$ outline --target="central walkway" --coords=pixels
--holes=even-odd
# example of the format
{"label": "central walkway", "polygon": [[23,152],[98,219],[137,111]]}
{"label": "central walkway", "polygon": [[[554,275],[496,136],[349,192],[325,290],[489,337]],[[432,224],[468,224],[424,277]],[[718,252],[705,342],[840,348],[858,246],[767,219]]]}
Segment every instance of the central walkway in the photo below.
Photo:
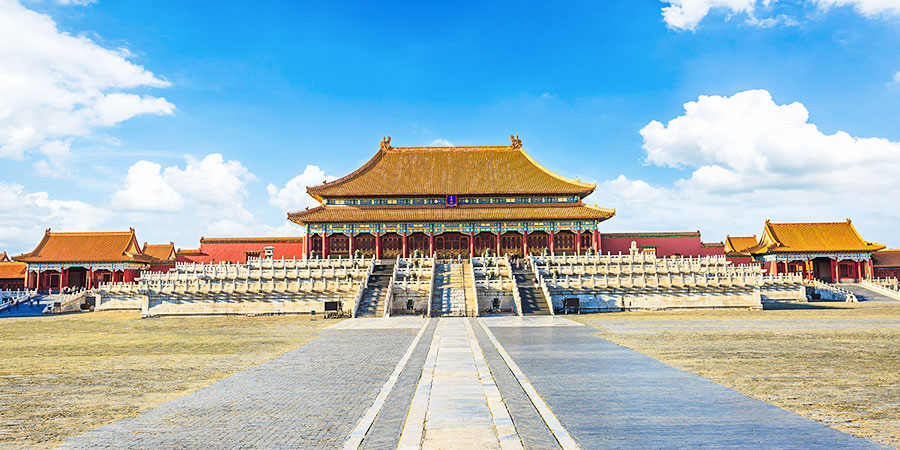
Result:
{"label": "central walkway", "polygon": [[521,449],[522,445],[481,349],[476,339],[469,321],[464,319],[440,319],[427,357],[422,372],[400,440],[400,448],[407,449],[421,448],[426,449]]}
{"label": "central walkway", "polygon": [[758,400],[754,400],[697,375],[680,370],[597,337],[593,329],[557,316],[507,317],[479,318],[399,318],[346,320],[324,330],[308,344],[134,416],[107,424],[66,440],[62,448],[154,448],[221,449],[248,448],[441,449],[718,448],[881,448],[875,443],[849,435]]}

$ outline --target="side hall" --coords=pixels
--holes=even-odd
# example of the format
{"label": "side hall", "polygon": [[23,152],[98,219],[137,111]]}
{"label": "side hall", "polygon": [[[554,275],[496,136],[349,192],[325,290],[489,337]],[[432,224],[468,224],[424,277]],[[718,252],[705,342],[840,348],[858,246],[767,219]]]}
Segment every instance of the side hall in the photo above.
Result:
{"label": "side hall", "polygon": [[65,233],[53,232],[48,228],[40,242],[33,251],[13,258],[16,261],[25,263],[27,267],[25,283],[27,289],[35,289],[39,292],[60,292],[64,290],[90,289],[102,282],[130,282],[138,278],[140,271],[149,269],[154,260],[152,256],[144,254],[136,238],[134,228],[124,232],[69,232]]}

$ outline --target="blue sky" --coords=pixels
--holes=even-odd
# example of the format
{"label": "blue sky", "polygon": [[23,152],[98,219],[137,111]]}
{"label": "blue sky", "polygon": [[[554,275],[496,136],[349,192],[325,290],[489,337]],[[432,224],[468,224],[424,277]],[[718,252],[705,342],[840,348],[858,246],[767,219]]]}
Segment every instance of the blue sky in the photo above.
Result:
{"label": "blue sky", "polygon": [[[599,183],[589,202],[617,208],[618,215],[603,226],[605,231],[701,230],[706,240],[761,232],[763,221],[841,220],[850,216],[866,238],[899,246],[896,169],[900,169],[900,26],[900,3],[847,0],[774,1],[716,0],[569,2],[563,8],[543,2],[457,4],[444,2],[298,5],[293,2],[223,2],[190,6],[180,2],[65,2],[0,0],[0,20],[10,24],[43,23],[0,34],[0,57],[22,62],[0,69],[0,79],[25,80],[14,89],[0,89],[0,203],[0,249],[19,252],[31,249],[47,226],[56,230],[137,228],[139,239],[195,247],[200,236],[300,234],[300,227],[284,222],[285,211],[313,204],[302,192],[303,185],[352,172],[375,152],[382,136],[392,136],[394,145],[502,145],[515,133],[538,162],[564,175]],[[698,102],[694,112],[685,112],[688,102]],[[74,98],[61,107],[55,99]]]}

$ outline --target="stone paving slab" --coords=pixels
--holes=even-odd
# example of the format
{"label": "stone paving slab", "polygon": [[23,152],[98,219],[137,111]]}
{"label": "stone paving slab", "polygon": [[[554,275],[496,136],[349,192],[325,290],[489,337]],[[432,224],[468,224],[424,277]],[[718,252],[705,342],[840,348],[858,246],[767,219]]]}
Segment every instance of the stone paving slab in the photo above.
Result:
{"label": "stone paving slab", "polygon": [[432,338],[438,321],[434,319],[429,325],[415,349],[381,411],[380,411],[360,447],[365,450],[396,449],[412,398],[421,374],[425,359],[431,345]]}
{"label": "stone paving slab", "polygon": [[521,443],[489,369],[468,318],[440,318],[422,372],[400,440],[400,448],[447,449],[522,449]]}
{"label": "stone paving slab", "polygon": [[335,330],[352,329],[350,330],[381,329],[415,329],[417,330],[423,326],[427,318],[397,316],[399,317],[375,318],[353,318],[345,320],[333,325],[329,326],[328,329]]}
{"label": "stone paving slab", "polygon": [[123,419],[68,439],[59,448],[67,449],[102,448],[157,449],[161,448],[202,449],[287,448],[338,449],[375,398],[418,331],[414,329],[383,329],[379,330],[322,330],[316,339],[285,354],[162,404],[135,417]]}
{"label": "stone paving slab", "polygon": [[492,327],[526,327],[569,326],[581,327],[583,324],[558,316],[541,315],[539,316],[490,316],[479,318]]}
{"label": "stone paving slab", "polygon": [[482,328],[473,321],[472,326],[494,379],[506,405],[524,447],[530,450],[551,450],[560,448],[557,442],[530,400],[492,343],[485,334]]}
{"label": "stone paving slab", "polygon": [[852,436],[761,401],[755,400],[697,375],[679,370],[646,356],[596,337],[590,327],[534,327],[528,328],[494,327],[492,331],[569,432],[585,448],[767,448],[793,449],[882,448],[873,442]]}

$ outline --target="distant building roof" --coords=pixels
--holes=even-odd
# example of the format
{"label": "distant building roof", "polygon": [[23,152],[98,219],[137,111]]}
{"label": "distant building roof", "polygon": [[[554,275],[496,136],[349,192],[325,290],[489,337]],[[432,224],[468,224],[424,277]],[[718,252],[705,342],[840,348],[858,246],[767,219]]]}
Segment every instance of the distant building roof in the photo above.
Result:
{"label": "distant building roof", "polygon": [[512,137],[512,146],[433,147],[390,147],[390,137],[382,142],[381,148],[370,160],[357,170],[335,181],[308,187],[307,191],[315,198],[350,196],[457,195],[492,194],[577,194],[585,196],[593,191],[597,185],[569,179],[556,174],[541,166],[522,150],[521,141],[516,137]]}
{"label": "distant building roof", "polygon": [[173,241],[167,244],[147,244],[145,241],[142,251],[144,254],[153,258],[154,262],[159,261],[172,261],[176,259],[176,253]]}
{"label": "distant building roof", "polygon": [[15,262],[11,262],[7,261],[0,261],[0,279],[24,279],[27,266],[25,263]]}
{"label": "distant building roof", "polygon": [[701,234],[700,231],[688,231],[686,232],[634,232],[612,233],[601,233],[601,238],[621,239],[666,238],[692,237],[700,238]]}
{"label": "distant building roof", "polygon": [[133,228],[125,232],[81,232],[59,233],[51,232],[48,227],[42,240],[32,252],[15,257],[17,261],[29,263],[52,262],[150,262],[153,258],[143,253],[137,242]]}
{"label": "distant building roof", "polygon": [[886,248],[885,246],[862,239],[849,219],[844,222],[822,223],[773,223],[767,220],[759,243],[748,251],[753,254],[800,252],[825,252],[848,251],[872,252]]}
{"label": "distant building roof", "polygon": [[0,262],[9,262],[10,260],[10,259],[5,251],[1,253],[0,254]]}
{"label": "distant building roof", "polygon": [[900,268],[900,249],[890,249],[878,251],[872,254],[874,267],[896,267]]}
{"label": "distant building roof", "polygon": [[749,249],[757,246],[759,242],[755,235],[751,236],[733,236],[726,236],[724,244],[725,245],[724,250],[727,256],[749,256],[750,254]]}

